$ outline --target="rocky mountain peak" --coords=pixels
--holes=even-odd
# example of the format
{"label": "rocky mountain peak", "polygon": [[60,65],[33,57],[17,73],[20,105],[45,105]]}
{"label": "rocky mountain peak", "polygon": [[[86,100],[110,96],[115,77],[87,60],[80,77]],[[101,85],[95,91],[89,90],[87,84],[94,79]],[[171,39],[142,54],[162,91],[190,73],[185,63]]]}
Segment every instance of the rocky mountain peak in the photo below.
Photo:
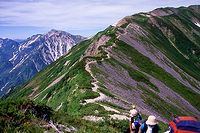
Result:
{"label": "rocky mountain peak", "polygon": [[173,14],[177,12],[177,9],[175,8],[169,7],[167,8],[158,8],[148,13],[151,15],[154,16],[167,16]]}
{"label": "rocky mountain peak", "polygon": [[[9,39],[0,39],[0,47],[5,47],[4,49],[0,50],[0,61],[1,63],[1,59],[5,61],[6,58],[6,63],[10,65],[7,67],[5,72],[2,72],[5,74],[0,75],[0,87],[2,91],[0,91],[0,96],[6,93],[10,87],[16,86],[16,85],[20,84],[29,79],[37,73],[48,65],[55,61],[60,57],[64,55],[75,45],[84,39],[84,37],[80,36],[73,35],[64,31],[60,31],[54,29],[45,34],[37,34],[30,37],[25,40],[24,39],[22,43],[19,43]],[[1,68],[1,66],[0,65],[0,70],[5,70]],[[3,80],[5,79],[10,79],[8,80]]]}
{"label": "rocky mountain peak", "polygon": [[188,7],[191,9],[192,9],[197,12],[200,12],[200,5],[192,5]]}
{"label": "rocky mountain peak", "polygon": [[53,29],[51,30],[45,34],[44,35],[48,37],[54,36],[58,36],[56,37],[61,36],[73,36],[69,33],[64,31]]}

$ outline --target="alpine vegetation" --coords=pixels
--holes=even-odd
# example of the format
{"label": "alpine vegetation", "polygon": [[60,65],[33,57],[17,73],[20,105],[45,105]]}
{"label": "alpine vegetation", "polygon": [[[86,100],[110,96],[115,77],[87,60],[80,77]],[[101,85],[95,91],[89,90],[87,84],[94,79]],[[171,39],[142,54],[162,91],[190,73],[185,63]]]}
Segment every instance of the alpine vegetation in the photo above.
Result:
{"label": "alpine vegetation", "polygon": [[[70,52],[60,58],[40,72],[24,85],[13,91],[6,97],[6,100],[12,100],[18,98],[23,98],[32,100],[36,105],[41,103],[46,107],[50,107],[54,113],[50,118],[50,121],[38,124],[43,131],[53,130],[59,132],[125,132],[129,125],[130,110],[133,103],[138,111],[133,115],[149,119],[142,124],[146,126],[150,125],[154,126],[161,132],[168,128],[167,124],[171,119],[171,114],[178,116],[192,116],[200,119],[200,16],[200,5],[192,5],[194,6],[175,8],[159,8],[147,13],[140,13],[124,17],[116,25],[110,26],[89,39],[83,41],[71,49]],[[56,59],[61,53],[52,54],[49,50],[50,57],[43,56],[46,62]],[[18,49],[21,50],[31,48],[33,45],[25,45],[27,42]],[[45,125],[49,122],[52,128],[52,124],[57,123],[55,128],[48,129]],[[40,70],[40,65],[35,65],[35,71]],[[44,47],[50,47],[49,43],[45,43]],[[40,37],[35,36],[33,40],[38,40]],[[39,51],[44,51],[42,45]],[[23,55],[22,58],[28,58],[28,56]],[[24,124],[20,123],[22,128]]]}

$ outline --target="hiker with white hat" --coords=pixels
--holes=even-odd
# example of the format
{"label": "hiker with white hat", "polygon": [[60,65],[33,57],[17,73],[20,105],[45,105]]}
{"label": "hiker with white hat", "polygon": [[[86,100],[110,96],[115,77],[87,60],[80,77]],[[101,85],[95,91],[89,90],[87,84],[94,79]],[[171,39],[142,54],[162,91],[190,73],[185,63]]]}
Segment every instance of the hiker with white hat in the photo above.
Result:
{"label": "hiker with white hat", "polygon": [[142,118],[138,111],[136,109],[135,105],[134,105],[132,110],[130,110],[130,133],[138,133],[140,125],[140,123],[142,120]]}
{"label": "hiker with white hat", "polygon": [[150,115],[146,121],[146,122],[143,123],[140,128],[139,133],[158,133],[159,132],[159,128],[157,120],[155,116],[151,115]]}

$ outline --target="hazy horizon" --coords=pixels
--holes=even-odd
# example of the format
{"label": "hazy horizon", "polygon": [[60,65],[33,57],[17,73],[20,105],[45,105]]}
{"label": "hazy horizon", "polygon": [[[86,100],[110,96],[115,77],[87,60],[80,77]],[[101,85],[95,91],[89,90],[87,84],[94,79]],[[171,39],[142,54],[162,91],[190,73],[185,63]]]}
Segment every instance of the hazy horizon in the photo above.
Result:
{"label": "hazy horizon", "polygon": [[21,39],[25,39],[35,34],[43,34],[47,32],[52,29],[62,30],[68,32],[72,34],[81,35],[86,37],[91,36],[98,32],[115,23],[119,20],[126,16],[141,12],[147,12],[152,10],[156,8],[165,7],[176,7],[194,5],[199,4],[198,0],[185,1],[183,0],[173,0],[157,1],[153,2],[149,0],[143,0],[139,1],[133,0],[122,1],[110,0],[105,1],[95,0],[77,0],[75,1],[71,0],[65,1],[67,0],[20,0],[22,1],[14,0],[9,1],[5,0],[0,0],[0,38]]}

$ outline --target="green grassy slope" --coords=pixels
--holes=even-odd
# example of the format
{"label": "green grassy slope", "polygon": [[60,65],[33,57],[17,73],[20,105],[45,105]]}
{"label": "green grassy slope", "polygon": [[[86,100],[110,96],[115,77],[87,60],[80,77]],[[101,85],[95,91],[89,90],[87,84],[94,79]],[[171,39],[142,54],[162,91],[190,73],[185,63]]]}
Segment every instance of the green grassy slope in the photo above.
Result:
{"label": "green grassy slope", "polygon": [[[117,120],[112,121],[110,118],[114,114],[120,117],[128,116],[127,113],[132,103],[136,104],[144,116],[149,115],[145,109],[159,117],[161,121],[165,122],[170,119],[170,113],[177,115],[191,115],[199,117],[200,105],[200,95],[198,92],[200,85],[200,52],[200,28],[194,23],[198,21],[200,24],[200,14],[191,8],[177,8],[173,13],[162,16],[154,15],[150,13],[142,13],[124,18],[125,22],[114,27],[112,26],[97,34],[92,38],[87,40],[72,48],[70,52],[53,63],[44,70],[40,72],[32,79],[24,85],[10,93],[7,99],[10,100],[21,98],[30,99],[37,103],[41,103],[48,106],[54,111],[54,115],[51,119],[58,122],[71,125],[78,129],[79,132],[91,132],[95,130],[97,132],[121,132],[125,131],[128,124],[128,120],[121,121]],[[95,123],[82,119],[86,116],[93,116],[104,119],[104,121]],[[89,98],[89,100],[101,97],[102,96],[107,97],[102,100],[86,103]],[[171,11],[171,8],[155,10],[158,15],[162,11]],[[89,65],[92,75],[84,67],[88,65],[88,62],[92,63]],[[98,86],[96,91],[94,91],[94,85],[95,81]]]}

